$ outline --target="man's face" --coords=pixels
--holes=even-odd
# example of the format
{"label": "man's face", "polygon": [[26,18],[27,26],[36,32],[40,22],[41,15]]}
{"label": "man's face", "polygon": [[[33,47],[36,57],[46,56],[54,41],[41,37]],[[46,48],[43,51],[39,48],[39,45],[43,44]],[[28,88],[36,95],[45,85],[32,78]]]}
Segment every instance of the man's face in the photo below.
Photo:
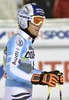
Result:
{"label": "man's face", "polygon": [[44,23],[44,17],[40,16],[32,16],[30,21],[29,22],[29,27],[27,28],[30,32],[32,35],[37,36],[38,36],[38,33],[40,29],[41,28],[43,23]]}
{"label": "man's face", "polygon": [[30,22],[29,23],[29,27],[27,28],[32,35],[37,36],[38,36],[38,33],[40,29],[42,26],[42,24],[41,24],[37,26],[33,24]]}

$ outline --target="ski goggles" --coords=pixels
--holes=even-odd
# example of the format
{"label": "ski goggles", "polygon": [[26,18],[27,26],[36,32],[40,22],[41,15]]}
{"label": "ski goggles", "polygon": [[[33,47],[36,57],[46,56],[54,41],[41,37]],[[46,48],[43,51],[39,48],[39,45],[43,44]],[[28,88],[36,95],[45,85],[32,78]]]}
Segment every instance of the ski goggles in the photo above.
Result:
{"label": "ski goggles", "polygon": [[30,21],[32,21],[30,22],[37,26],[44,23],[44,20],[45,18],[41,16],[32,16]]}

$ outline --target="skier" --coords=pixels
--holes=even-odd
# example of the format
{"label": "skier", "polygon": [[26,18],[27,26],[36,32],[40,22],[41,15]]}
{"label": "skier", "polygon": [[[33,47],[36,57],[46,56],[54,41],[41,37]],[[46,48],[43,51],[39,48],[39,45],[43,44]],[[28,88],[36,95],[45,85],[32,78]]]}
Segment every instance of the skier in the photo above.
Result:
{"label": "skier", "polygon": [[50,87],[55,87],[59,80],[58,76],[54,73],[56,71],[52,71],[51,73],[44,71],[36,70],[38,69],[34,68],[35,64],[34,63],[35,55],[33,45],[33,43],[35,39],[38,35],[38,33],[43,24],[45,18],[45,14],[43,10],[37,4],[33,3],[31,4],[27,4],[22,7],[18,12],[18,16],[19,32],[18,30],[17,34],[13,35],[9,40],[4,51],[4,55],[5,69],[5,92],[4,99],[2,100],[32,100],[32,84],[47,85],[52,86]]}

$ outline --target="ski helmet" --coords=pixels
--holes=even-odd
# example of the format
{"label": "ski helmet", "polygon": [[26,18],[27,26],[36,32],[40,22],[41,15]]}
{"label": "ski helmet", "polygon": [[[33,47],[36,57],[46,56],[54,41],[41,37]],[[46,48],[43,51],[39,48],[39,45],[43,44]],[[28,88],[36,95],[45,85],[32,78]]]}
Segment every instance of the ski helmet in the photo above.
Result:
{"label": "ski helmet", "polygon": [[28,21],[31,21],[32,16],[40,16],[45,17],[45,15],[44,10],[37,5],[38,4],[32,3],[31,4],[27,4],[22,7],[18,12],[18,17],[17,15],[18,21],[18,23],[22,29],[26,29],[28,26]]}

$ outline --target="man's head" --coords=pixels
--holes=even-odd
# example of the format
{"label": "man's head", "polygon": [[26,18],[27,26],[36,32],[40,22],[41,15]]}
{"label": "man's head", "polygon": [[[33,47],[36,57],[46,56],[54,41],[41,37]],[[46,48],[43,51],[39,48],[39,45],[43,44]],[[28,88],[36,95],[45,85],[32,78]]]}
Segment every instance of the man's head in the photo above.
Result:
{"label": "man's head", "polygon": [[37,35],[37,34],[42,25],[44,21],[45,15],[44,10],[34,3],[30,4],[27,4],[22,7],[18,12],[18,22],[19,26],[23,29],[27,29],[26,28],[31,32],[29,33],[33,33],[33,30],[35,34],[32,35],[38,36]]}

